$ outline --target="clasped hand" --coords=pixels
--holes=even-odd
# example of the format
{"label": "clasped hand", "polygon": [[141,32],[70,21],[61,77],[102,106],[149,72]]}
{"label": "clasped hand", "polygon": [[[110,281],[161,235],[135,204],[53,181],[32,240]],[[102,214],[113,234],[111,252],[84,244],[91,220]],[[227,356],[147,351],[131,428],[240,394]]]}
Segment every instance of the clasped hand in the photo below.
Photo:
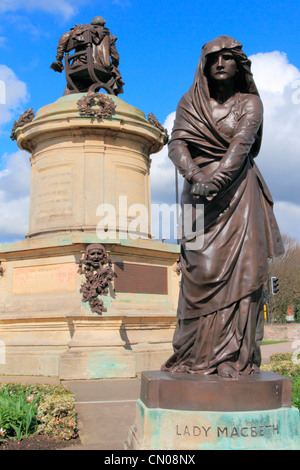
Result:
{"label": "clasped hand", "polygon": [[218,192],[218,187],[214,184],[208,181],[204,181],[202,182],[198,182],[192,185],[191,193],[195,198],[202,197],[200,196],[208,197]]}

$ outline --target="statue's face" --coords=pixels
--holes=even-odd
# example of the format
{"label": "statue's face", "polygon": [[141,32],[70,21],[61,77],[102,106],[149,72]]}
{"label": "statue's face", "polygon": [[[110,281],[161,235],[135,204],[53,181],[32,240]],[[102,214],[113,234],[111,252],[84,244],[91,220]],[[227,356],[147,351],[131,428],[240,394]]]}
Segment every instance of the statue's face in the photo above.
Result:
{"label": "statue's face", "polygon": [[219,82],[231,80],[236,76],[237,72],[237,65],[235,60],[231,52],[223,50],[217,53],[211,54],[209,58],[209,74],[212,79]]}

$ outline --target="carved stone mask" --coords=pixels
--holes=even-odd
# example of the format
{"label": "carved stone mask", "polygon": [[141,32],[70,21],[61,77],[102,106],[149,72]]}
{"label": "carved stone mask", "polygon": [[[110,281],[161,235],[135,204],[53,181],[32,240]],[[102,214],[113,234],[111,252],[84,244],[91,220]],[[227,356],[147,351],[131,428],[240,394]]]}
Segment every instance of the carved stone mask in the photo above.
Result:
{"label": "carved stone mask", "polygon": [[105,259],[105,255],[103,247],[99,246],[90,247],[86,254],[86,263],[90,264],[91,265],[95,268],[97,268],[103,263]]}

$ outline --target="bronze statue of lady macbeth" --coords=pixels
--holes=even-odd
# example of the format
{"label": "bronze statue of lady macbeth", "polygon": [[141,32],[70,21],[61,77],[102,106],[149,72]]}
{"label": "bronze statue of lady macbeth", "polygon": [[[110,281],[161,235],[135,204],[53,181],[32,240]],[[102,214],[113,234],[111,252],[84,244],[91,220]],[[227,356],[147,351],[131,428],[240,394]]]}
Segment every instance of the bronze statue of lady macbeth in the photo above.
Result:
{"label": "bronze statue of lady macbeth", "polygon": [[251,63],[242,50],[242,45],[231,37],[221,36],[203,46],[193,85],[179,102],[169,147],[169,156],[185,179],[181,199],[182,208],[188,203],[195,209],[198,204],[204,204],[204,242],[202,248],[193,250],[187,247],[187,239],[183,236],[181,247],[182,280],[178,308],[178,322],[173,341],[174,353],[162,366],[162,370],[179,373],[185,372],[204,375],[216,373],[220,376],[236,378],[241,374],[247,375],[258,371],[261,362],[260,347],[263,334],[263,284],[267,277],[267,259],[283,253],[282,241],[274,215],[272,198],[254,160],[260,149],[262,131],[263,107],[250,70]]}

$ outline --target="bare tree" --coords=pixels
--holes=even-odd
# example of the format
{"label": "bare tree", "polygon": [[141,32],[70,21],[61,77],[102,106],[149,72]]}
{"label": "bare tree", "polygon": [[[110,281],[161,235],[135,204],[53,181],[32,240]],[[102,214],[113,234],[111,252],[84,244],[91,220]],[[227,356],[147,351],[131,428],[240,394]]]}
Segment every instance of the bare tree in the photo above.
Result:
{"label": "bare tree", "polygon": [[272,276],[277,277],[279,281],[279,292],[275,295],[270,294],[269,313],[269,321],[275,321],[279,323],[286,322],[286,314],[293,312],[295,316],[295,321],[300,321],[300,245],[297,241],[286,235],[283,235],[283,240],[285,248],[285,253],[279,257],[269,262],[269,284]]}

